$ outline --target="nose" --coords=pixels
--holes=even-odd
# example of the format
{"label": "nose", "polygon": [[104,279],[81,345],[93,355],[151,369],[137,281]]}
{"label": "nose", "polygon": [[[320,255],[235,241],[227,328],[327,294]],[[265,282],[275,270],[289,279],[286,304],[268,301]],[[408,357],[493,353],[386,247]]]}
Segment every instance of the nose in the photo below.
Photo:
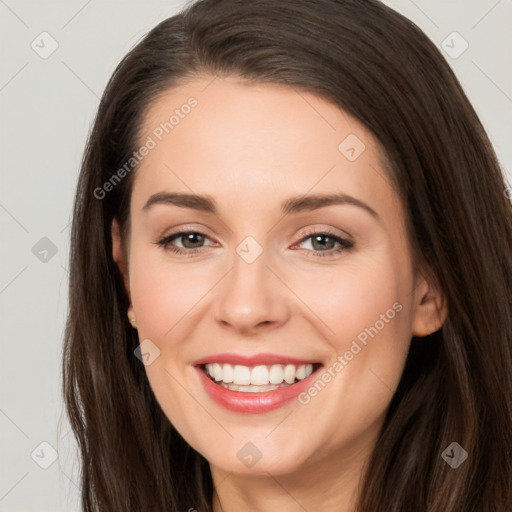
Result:
{"label": "nose", "polygon": [[249,263],[237,254],[234,255],[232,268],[221,282],[216,303],[216,319],[223,327],[244,335],[254,335],[263,330],[267,330],[279,327],[286,323],[290,315],[290,298],[287,294],[287,289],[275,274],[275,269],[270,270],[268,265],[270,262],[265,249],[255,261]]}

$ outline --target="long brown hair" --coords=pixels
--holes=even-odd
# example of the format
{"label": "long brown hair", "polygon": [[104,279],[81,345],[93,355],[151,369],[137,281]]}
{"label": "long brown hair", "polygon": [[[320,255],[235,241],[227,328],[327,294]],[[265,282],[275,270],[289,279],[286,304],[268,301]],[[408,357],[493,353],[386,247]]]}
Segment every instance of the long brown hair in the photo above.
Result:
{"label": "long brown hair", "polygon": [[[317,94],[351,114],[370,129],[383,146],[390,165],[387,171],[407,213],[407,226],[416,266],[441,284],[450,313],[442,328],[426,338],[413,338],[402,379],[393,398],[378,442],[361,481],[358,512],[392,512],[503,511],[512,504],[512,207],[505,190],[505,180],[486,133],[459,82],[437,48],[413,22],[375,0],[204,0],[192,3],[151,30],[121,61],[105,89],[84,155],[76,193],[71,236],[69,312],[65,335],[63,378],[65,405],[81,452],[82,511],[212,511],[213,484],[207,460],[188,445],[168,421],[152,393],[142,363],[133,355],[139,341],[127,318],[128,298],[118,269],[112,257],[111,221],[117,217],[126,240],[134,170],[99,199],[97,192],[140,146],[142,120],[150,102],[166,90],[198,75],[237,76],[249,82],[281,84]],[[454,470],[440,455],[454,441],[467,451],[469,459]]]}

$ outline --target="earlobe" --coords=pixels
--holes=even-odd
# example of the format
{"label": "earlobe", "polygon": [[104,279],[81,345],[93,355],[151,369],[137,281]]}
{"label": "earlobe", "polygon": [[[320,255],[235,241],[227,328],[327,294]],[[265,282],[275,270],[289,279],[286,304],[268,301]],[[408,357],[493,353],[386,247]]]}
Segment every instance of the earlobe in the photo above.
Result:
{"label": "earlobe", "polygon": [[135,316],[134,312],[133,307],[134,306],[130,305],[127,312],[129,320],[132,326],[132,327],[136,329],[137,325]]}
{"label": "earlobe", "polygon": [[448,309],[446,299],[439,286],[431,284],[421,277],[421,281],[415,292],[415,309],[412,327],[412,332],[413,336],[420,337],[426,336],[440,329],[444,323],[448,315]]}
{"label": "earlobe", "polygon": [[122,275],[126,291],[129,297],[130,297],[129,281],[128,276],[128,268],[126,255],[124,253],[121,236],[120,230],[118,222],[115,217],[112,222],[111,228],[112,246],[112,252],[113,258],[117,265]]}

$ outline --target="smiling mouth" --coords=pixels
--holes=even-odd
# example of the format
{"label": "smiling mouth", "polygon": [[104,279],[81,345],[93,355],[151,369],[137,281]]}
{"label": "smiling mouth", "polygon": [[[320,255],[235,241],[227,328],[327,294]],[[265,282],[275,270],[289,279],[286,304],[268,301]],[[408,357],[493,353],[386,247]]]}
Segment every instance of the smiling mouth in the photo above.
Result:
{"label": "smiling mouth", "polygon": [[284,387],[292,386],[309,377],[319,369],[323,365],[320,363],[313,363],[297,365],[293,364],[289,364],[283,365],[279,364],[250,366],[214,363],[212,364],[202,364],[200,367],[207,377],[216,384],[224,388],[232,391],[249,392],[262,392],[275,390]]}

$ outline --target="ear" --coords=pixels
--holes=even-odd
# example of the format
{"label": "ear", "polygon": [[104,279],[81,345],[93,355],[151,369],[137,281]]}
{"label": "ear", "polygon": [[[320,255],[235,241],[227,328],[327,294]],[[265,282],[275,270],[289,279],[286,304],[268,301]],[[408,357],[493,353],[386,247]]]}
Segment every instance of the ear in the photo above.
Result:
{"label": "ear", "polygon": [[413,336],[422,337],[430,334],[440,329],[444,323],[448,315],[447,301],[438,284],[428,281],[424,277],[420,277],[417,285],[414,291],[414,302],[415,306],[413,318],[412,331]]}
{"label": "ear", "polygon": [[120,228],[118,222],[115,217],[112,222],[111,228],[112,246],[112,250],[113,258],[117,265],[122,275],[126,291],[130,298],[129,276],[128,271],[128,263],[127,256],[124,251],[121,237]]}

